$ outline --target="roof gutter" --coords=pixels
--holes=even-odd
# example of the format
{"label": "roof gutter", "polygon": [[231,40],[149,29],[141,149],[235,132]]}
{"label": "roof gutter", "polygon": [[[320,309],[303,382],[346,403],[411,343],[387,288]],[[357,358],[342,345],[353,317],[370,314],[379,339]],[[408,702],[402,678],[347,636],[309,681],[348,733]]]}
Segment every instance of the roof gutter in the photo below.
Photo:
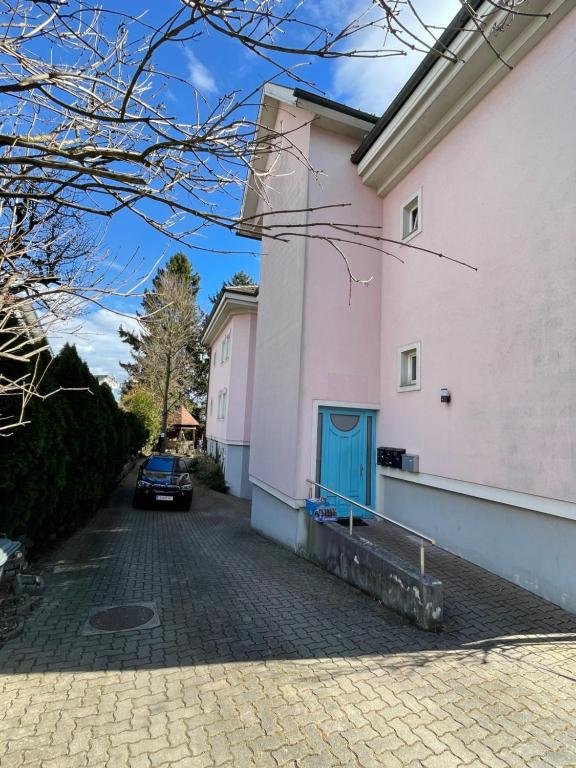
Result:
{"label": "roof gutter", "polygon": [[[351,156],[352,163],[359,164],[378,138],[414,92],[440,58],[440,54],[446,53],[453,41],[463,30],[465,25],[472,17],[471,12],[464,6],[456,15],[425,57],[412,75],[389,106],[370,132]],[[468,0],[468,6],[475,12],[485,0]]]}
{"label": "roof gutter", "polygon": [[379,121],[376,115],[350,107],[317,94],[305,90],[300,88],[294,88],[293,94],[297,102],[307,102],[333,111],[344,115],[375,124]]}

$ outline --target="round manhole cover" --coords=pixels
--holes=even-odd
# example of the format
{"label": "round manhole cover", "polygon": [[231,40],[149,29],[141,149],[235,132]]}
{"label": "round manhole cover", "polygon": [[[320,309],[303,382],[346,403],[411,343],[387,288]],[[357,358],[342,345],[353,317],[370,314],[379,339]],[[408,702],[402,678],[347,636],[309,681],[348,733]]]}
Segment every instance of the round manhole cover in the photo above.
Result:
{"label": "round manhole cover", "polygon": [[89,624],[96,629],[104,631],[116,631],[134,629],[143,625],[150,621],[154,616],[154,611],[149,607],[138,605],[127,605],[109,608],[98,612],[91,616],[89,620]]}

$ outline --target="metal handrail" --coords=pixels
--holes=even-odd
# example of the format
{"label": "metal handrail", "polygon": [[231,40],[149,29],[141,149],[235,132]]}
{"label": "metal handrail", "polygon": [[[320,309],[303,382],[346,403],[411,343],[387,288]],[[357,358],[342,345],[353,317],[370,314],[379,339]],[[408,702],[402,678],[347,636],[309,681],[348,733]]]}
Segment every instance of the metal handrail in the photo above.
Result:
{"label": "metal handrail", "polygon": [[322,485],[318,482],[307,479],[307,483],[324,491],[331,496],[335,496],[340,499],[351,505],[349,511],[349,534],[353,535],[353,506],[368,512],[408,532],[416,536],[420,539],[420,570],[423,575],[425,572],[425,564],[424,541],[429,543],[435,545],[436,541],[422,533],[392,519],[375,510],[368,507],[327,487]]}

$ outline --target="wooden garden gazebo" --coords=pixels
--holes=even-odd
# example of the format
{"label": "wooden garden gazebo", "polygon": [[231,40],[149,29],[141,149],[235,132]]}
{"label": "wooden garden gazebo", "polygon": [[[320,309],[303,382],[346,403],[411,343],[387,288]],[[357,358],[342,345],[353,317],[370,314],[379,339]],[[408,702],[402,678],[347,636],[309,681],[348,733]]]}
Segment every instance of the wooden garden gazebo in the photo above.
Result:
{"label": "wooden garden gazebo", "polygon": [[168,417],[168,432],[167,437],[169,442],[173,444],[177,444],[186,443],[186,449],[195,447],[197,430],[200,426],[199,422],[190,413],[184,406],[180,406]]}

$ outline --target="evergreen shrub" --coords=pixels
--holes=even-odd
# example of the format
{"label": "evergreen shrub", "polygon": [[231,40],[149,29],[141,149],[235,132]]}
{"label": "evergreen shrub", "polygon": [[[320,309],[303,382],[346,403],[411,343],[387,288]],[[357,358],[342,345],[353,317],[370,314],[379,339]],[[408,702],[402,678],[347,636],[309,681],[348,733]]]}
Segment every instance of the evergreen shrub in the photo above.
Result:
{"label": "evergreen shrub", "polygon": [[219,461],[205,454],[193,457],[189,463],[190,470],[197,481],[216,491],[227,493],[229,488],[225,481],[223,469]]}
{"label": "evergreen shrub", "polygon": [[45,370],[41,385],[41,394],[55,393],[44,399],[33,397],[26,409],[25,418],[29,423],[16,429],[8,436],[0,437],[0,532],[13,537],[24,534],[38,544],[53,533],[72,532],[92,515],[111,488],[129,457],[137,453],[146,441],[147,430],[138,417],[119,408],[109,387],[100,384],[77,354],[75,347],[67,345],[51,360],[47,355],[42,360]]}

